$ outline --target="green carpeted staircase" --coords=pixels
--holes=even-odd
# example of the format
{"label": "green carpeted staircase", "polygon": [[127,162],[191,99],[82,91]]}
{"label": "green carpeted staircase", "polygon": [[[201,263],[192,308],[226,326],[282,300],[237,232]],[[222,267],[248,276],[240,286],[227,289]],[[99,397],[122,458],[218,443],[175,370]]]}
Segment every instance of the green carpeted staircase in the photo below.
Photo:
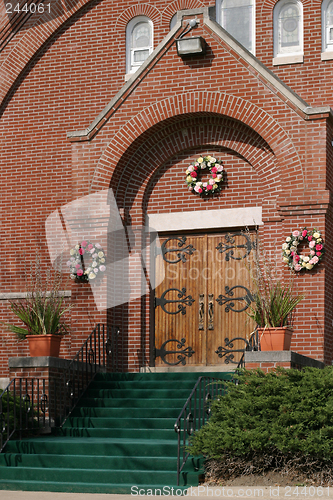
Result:
{"label": "green carpeted staircase", "polygon": [[[149,494],[149,490],[164,489],[165,493],[171,491],[171,487],[177,488],[177,436],[173,427],[176,420],[196,381],[201,373],[179,372],[175,373],[152,373],[98,374],[79,404],[61,430],[49,435],[9,442],[0,457],[0,489],[42,491],[109,493],[144,493]],[[198,485],[198,474],[202,472],[197,459],[188,461],[182,474],[181,487],[185,490],[189,485]],[[209,375],[230,380],[232,373],[209,374]]]}

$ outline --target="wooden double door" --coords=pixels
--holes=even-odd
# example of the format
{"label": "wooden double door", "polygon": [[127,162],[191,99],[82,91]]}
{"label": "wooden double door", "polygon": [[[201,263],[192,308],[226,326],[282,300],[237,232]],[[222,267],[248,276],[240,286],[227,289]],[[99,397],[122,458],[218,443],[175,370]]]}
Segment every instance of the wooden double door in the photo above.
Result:
{"label": "wooden double door", "polygon": [[210,365],[237,363],[253,329],[253,322],[246,313],[253,299],[252,288],[249,271],[256,246],[256,232],[234,232],[211,234],[198,234],[168,235],[160,238],[162,251],[156,260],[156,278],[160,278],[164,272],[164,279],[156,289],[154,298],[155,366]]}

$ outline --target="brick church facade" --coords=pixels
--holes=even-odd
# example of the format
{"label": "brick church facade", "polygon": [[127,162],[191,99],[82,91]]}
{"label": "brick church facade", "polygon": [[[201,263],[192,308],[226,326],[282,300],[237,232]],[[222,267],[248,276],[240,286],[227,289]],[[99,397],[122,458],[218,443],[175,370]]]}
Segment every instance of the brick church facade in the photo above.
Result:
{"label": "brick church facade", "polygon": [[[187,244],[206,255],[225,244],[233,233],[241,250],[248,243],[241,230],[255,231],[282,273],[287,268],[281,261],[281,245],[294,229],[320,229],[325,243],[325,257],[315,269],[298,273],[295,280],[306,297],[297,309],[291,350],[330,364],[333,357],[333,274],[332,259],[333,119],[332,110],[333,53],[330,49],[330,12],[333,2],[268,0],[234,2],[238,10],[232,13],[228,2],[192,0],[118,0],[86,0],[50,3],[41,14],[34,14],[14,33],[14,18],[2,8],[2,26],[7,27],[7,38],[0,54],[2,209],[1,321],[12,320],[7,297],[19,297],[24,289],[23,255],[30,258],[38,248],[47,266],[49,262],[45,223],[50,214],[73,201],[111,188],[126,232],[149,225],[157,231],[165,250],[186,249]],[[71,313],[71,334],[63,338],[61,356],[71,358],[97,323],[117,324],[126,343],[126,369],[135,371],[148,366],[163,366],[163,356],[153,356],[172,339],[199,354],[186,359],[187,365],[215,366],[222,362],[216,353],[226,337],[246,336],[238,316],[235,320],[229,294],[234,282],[220,284],[210,271],[221,259],[207,263],[208,282],[198,280],[189,291],[189,281],[169,280],[169,302],[161,302],[163,284],[124,304],[98,310],[89,284],[71,282],[66,291],[74,307]],[[212,155],[222,161],[225,171],[221,193],[203,198],[188,190],[185,181],[187,166],[201,156]],[[0,377],[9,377],[7,358],[28,355],[26,342],[20,343],[1,326]],[[206,53],[181,57],[175,45],[181,39],[200,37],[205,41]],[[184,288],[184,299],[190,292],[193,302],[179,302],[180,308],[170,309]],[[180,263],[191,262],[189,248],[181,254]],[[245,18],[231,35],[232,20]],[[196,19],[196,26],[185,35],[189,20]],[[214,310],[215,327],[210,327]],[[107,252],[107,242],[99,241]]]}

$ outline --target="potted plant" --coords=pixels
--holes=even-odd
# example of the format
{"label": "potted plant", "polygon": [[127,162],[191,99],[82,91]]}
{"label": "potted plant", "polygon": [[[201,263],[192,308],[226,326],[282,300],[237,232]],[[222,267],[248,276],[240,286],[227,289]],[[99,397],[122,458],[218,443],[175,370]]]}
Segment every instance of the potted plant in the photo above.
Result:
{"label": "potted plant", "polygon": [[295,309],[304,297],[304,295],[296,292],[294,284],[294,274],[291,273],[286,281],[282,281],[278,279],[264,255],[262,251],[256,255],[253,268],[249,269],[254,288],[254,302],[249,306],[250,312],[248,314],[257,324],[261,351],[289,350],[293,331],[292,326]]}
{"label": "potted plant", "polygon": [[7,324],[8,329],[16,334],[19,340],[27,339],[29,342],[29,348],[30,356],[51,356],[58,357],[59,353],[61,340],[63,335],[68,332],[68,328],[65,318],[66,313],[74,306],[65,304],[65,297],[61,290],[62,280],[62,276],[60,272],[47,270],[44,280],[42,276],[39,257],[37,255],[35,262],[31,267],[31,272],[26,274],[26,298],[10,301],[10,308],[14,315],[20,319],[24,326],[19,326],[12,324]]}

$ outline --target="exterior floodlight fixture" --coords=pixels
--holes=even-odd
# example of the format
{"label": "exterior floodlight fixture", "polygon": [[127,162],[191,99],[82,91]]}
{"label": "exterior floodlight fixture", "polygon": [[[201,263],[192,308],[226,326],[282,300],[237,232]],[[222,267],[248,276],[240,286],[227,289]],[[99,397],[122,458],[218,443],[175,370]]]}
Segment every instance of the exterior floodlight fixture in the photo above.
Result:
{"label": "exterior floodlight fixture", "polygon": [[180,57],[192,56],[193,55],[206,55],[206,42],[201,36],[184,38],[183,37],[198,25],[198,19],[192,19],[188,21],[188,27],[185,31],[176,41],[177,52]]}

